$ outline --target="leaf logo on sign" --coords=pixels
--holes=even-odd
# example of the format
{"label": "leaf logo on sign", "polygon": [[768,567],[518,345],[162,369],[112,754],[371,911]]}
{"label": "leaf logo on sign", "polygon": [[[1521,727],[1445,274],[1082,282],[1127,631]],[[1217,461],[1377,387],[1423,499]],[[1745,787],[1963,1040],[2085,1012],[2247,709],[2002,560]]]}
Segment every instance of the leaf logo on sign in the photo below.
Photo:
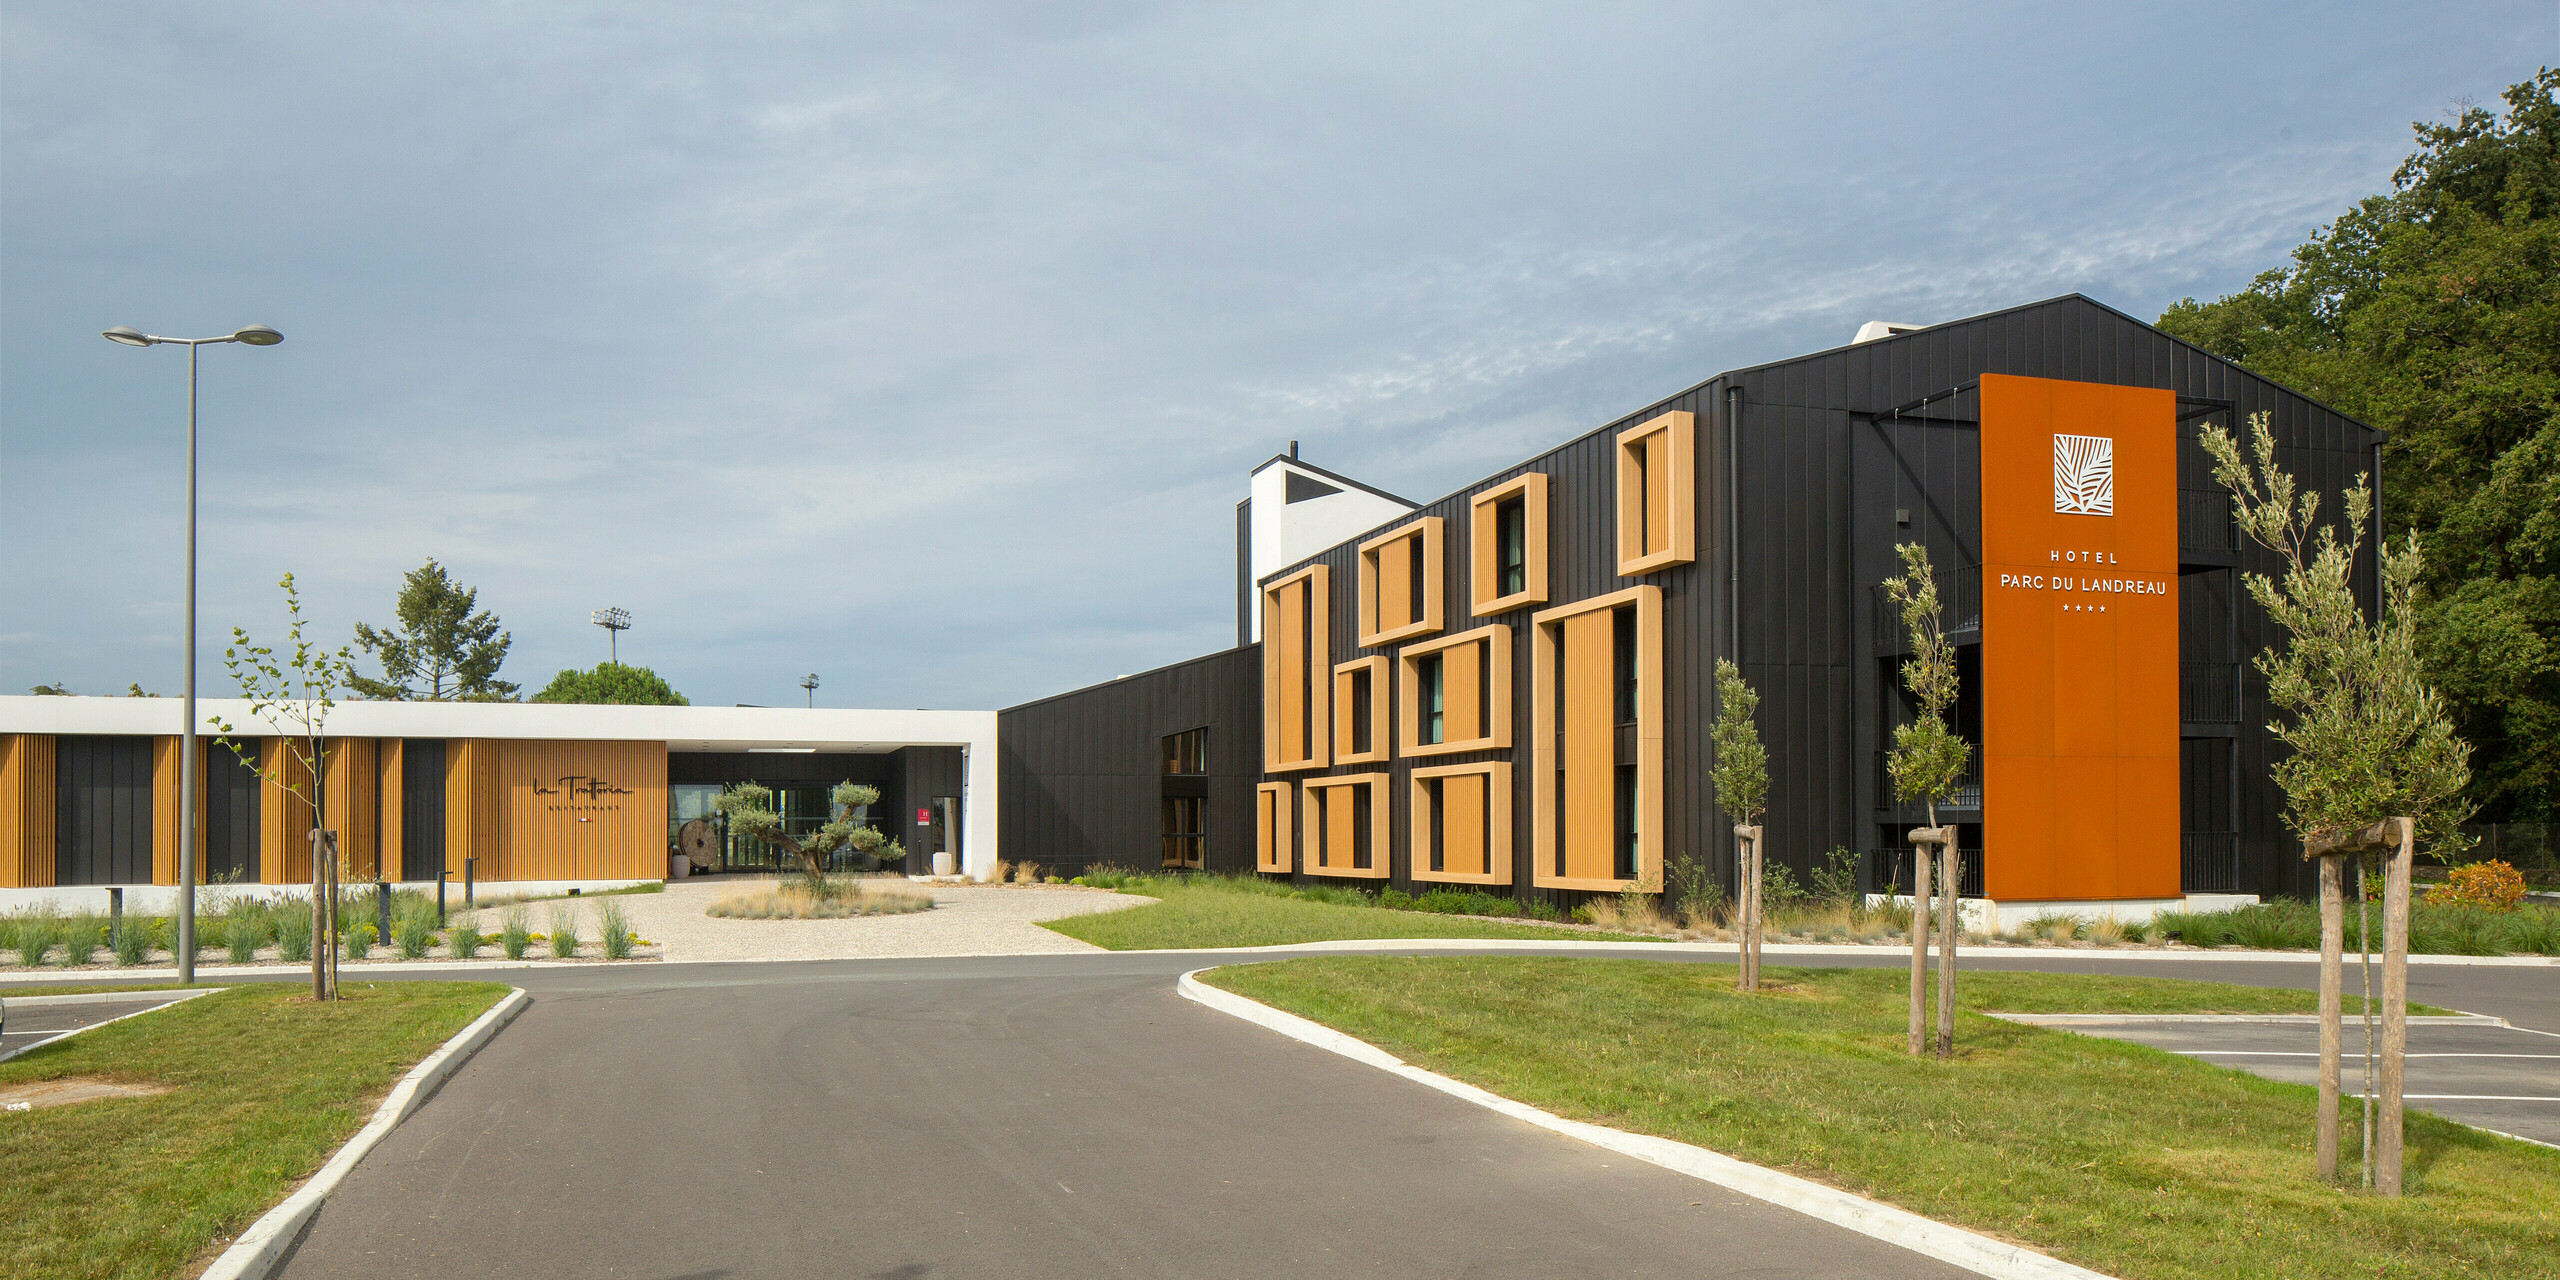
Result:
{"label": "leaf logo on sign", "polygon": [[2054,438],[2054,508],[2057,513],[2111,516],[2113,501],[2113,442],[2111,438],[2058,434]]}

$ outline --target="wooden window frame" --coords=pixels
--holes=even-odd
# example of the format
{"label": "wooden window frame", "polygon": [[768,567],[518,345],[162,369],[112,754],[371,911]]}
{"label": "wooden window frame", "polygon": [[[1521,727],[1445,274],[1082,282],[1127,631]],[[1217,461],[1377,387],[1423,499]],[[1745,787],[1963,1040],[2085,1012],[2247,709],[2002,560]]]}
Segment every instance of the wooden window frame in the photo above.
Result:
{"label": "wooden window frame", "polygon": [[[1464,764],[1418,767],[1411,771],[1410,797],[1411,837],[1408,847],[1409,877],[1416,881],[1509,887],[1513,882],[1513,797],[1512,766],[1507,760]],[[1486,839],[1493,871],[1482,874],[1430,869],[1430,813],[1424,779],[1485,775],[1488,799]]]}
{"label": "wooden window frame", "polygon": [[[1470,497],[1471,583],[1471,612],[1478,617],[1492,616],[1548,601],[1549,498],[1550,479],[1544,472],[1532,472]],[[1498,594],[1499,564],[1498,512],[1501,505],[1513,497],[1522,498],[1524,521],[1524,590],[1506,595]]]}
{"label": "wooden window frame", "polygon": [[[1443,629],[1444,562],[1442,518],[1428,515],[1358,544],[1358,646],[1365,648],[1381,647],[1411,637],[1431,634]],[[1422,586],[1423,616],[1391,627],[1380,626],[1382,559],[1386,548],[1418,536],[1421,540],[1424,577]]]}
{"label": "wooden window frame", "polygon": [[[1511,627],[1496,623],[1405,647],[1397,651],[1399,750],[1404,756],[1421,757],[1473,751],[1508,750],[1512,745],[1513,683]],[[1420,658],[1475,644],[1484,645],[1487,696],[1483,714],[1485,732],[1476,737],[1433,744],[1419,741],[1423,722],[1419,700],[1422,682],[1418,679],[1416,664]]]}
{"label": "wooden window frame", "polygon": [[[1389,879],[1393,863],[1390,774],[1382,772],[1307,777],[1301,785],[1301,828],[1306,851],[1300,862],[1301,874],[1334,878]],[[1322,864],[1317,861],[1318,792],[1369,787],[1371,799],[1372,866],[1368,868]]]}
{"label": "wooden window frame", "polygon": [[[1335,712],[1333,755],[1336,765],[1384,763],[1392,756],[1394,708],[1390,678],[1391,665],[1386,655],[1375,655],[1336,665],[1333,670],[1334,687],[1332,704]],[[1355,675],[1368,672],[1371,685],[1371,748],[1366,751],[1354,750],[1351,687]]]}
{"label": "wooden window frame", "polygon": [[[1535,887],[1578,890],[1659,892],[1662,884],[1666,809],[1664,754],[1665,676],[1662,597],[1659,587],[1643,584],[1533,614],[1532,872]],[[1562,799],[1557,793],[1557,632],[1567,618],[1632,604],[1637,612],[1637,849],[1635,878],[1568,877],[1553,873],[1557,822]]]}
{"label": "wooden window frame", "polygon": [[[1256,788],[1256,872],[1288,875],[1294,871],[1296,846],[1293,783],[1281,781],[1258,784]],[[1271,821],[1263,820],[1267,813]]]}
{"label": "wooden window frame", "polygon": [[[1262,590],[1263,628],[1263,773],[1273,773],[1330,767],[1331,736],[1330,621],[1329,567],[1317,563],[1268,584]],[[1307,671],[1315,674],[1307,682],[1311,703],[1306,757],[1283,758],[1280,753],[1283,737],[1281,718],[1284,640],[1276,616],[1279,594],[1301,583],[1306,583],[1311,649],[1304,657]]]}
{"label": "wooden window frame", "polygon": [[[1616,442],[1616,479],[1619,576],[1634,576],[1695,560],[1695,415],[1684,410],[1666,413],[1619,433]],[[1663,476],[1665,526],[1662,546],[1653,547],[1648,537],[1645,477],[1658,470]]]}

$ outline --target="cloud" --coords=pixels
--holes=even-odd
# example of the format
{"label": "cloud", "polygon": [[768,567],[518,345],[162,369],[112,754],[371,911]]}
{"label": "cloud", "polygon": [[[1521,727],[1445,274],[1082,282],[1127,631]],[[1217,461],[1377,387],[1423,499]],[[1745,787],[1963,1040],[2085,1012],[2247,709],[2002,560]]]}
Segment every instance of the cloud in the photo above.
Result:
{"label": "cloud", "polygon": [[[812,668],[836,704],[999,706],[1218,648],[1232,639],[1232,510],[1250,466],[1296,437],[1312,459],[1413,497],[1431,497],[1723,369],[1840,343],[1862,319],[1936,320],[2080,289],[2136,313],[2235,288],[2392,170],[2411,120],[2520,77],[2543,34],[2534,21],[2445,23],[2377,3],[2317,24],[2198,6],[2136,14],[1981,4],[1892,13],[1843,4],[1724,14],[1693,6],[1212,9],[1204,6],[343,6],[249,4],[204,11],[19,4],[0,14],[0,546],[0,684],[174,685],[183,492],[181,355],[98,342],[107,324],[206,334],[261,320],[288,332],[284,347],[204,353],[202,636],[282,625],[272,582],[291,567],[328,635],[387,617],[400,572],[436,555],[507,620],[521,683],[604,656],[587,611],[616,603],[637,617],[622,646],[702,702],[789,702]],[[2217,56],[2194,58],[2192,31],[2210,23]]]}

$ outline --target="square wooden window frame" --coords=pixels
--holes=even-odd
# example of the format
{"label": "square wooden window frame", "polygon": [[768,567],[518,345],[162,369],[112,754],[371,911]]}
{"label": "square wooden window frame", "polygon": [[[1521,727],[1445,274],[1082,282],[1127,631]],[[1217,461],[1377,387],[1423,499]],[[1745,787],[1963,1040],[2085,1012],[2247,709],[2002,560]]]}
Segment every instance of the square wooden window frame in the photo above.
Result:
{"label": "square wooden window frame", "polygon": [[[1616,442],[1616,479],[1619,576],[1634,576],[1695,560],[1695,414],[1674,410],[1619,433]],[[1655,437],[1665,437],[1669,480],[1668,545],[1657,551],[1645,553],[1638,456]]]}
{"label": "square wooden window frame", "polygon": [[[1549,508],[1550,477],[1542,472],[1530,472],[1470,498],[1471,612],[1478,617],[1492,616],[1544,603],[1548,598]],[[1508,595],[1492,594],[1499,580],[1498,510],[1501,504],[1516,495],[1524,500],[1524,589]]]}
{"label": "square wooden window frame", "polygon": [[[1509,887],[1513,882],[1513,793],[1512,766],[1507,760],[1464,764],[1417,767],[1411,771],[1410,797],[1411,837],[1408,847],[1409,878],[1416,881]],[[1429,870],[1429,849],[1428,814],[1423,779],[1485,774],[1489,796],[1487,836],[1494,871],[1490,875]]]}
{"label": "square wooden window frame", "polygon": [[[1578,890],[1659,892],[1662,887],[1665,814],[1663,612],[1659,587],[1642,584],[1533,614],[1532,882],[1536,887]],[[1554,864],[1557,820],[1561,800],[1556,787],[1557,631],[1567,618],[1633,603],[1637,611],[1638,751],[1637,876],[1633,879],[1558,876],[1549,870]]]}
{"label": "square wooden window frame", "polygon": [[[1512,747],[1513,685],[1511,628],[1501,622],[1408,646],[1397,651],[1398,712],[1400,719],[1398,746],[1403,756],[1422,757],[1475,751],[1506,750]],[[1414,665],[1419,658],[1474,644],[1486,645],[1488,705],[1485,709],[1486,733],[1476,738],[1429,744],[1418,741],[1422,718],[1418,704],[1420,685]]]}
{"label": "square wooden window frame", "polygon": [[1284,760],[1278,756],[1282,731],[1276,714],[1280,679],[1280,647],[1273,621],[1276,594],[1300,582],[1309,582],[1310,632],[1317,650],[1307,655],[1308,667],[1315,672],[1331,672],[1329,567],[1317,563],[1263,586],[1261,604],[1265,621],[1262,658],[1263,672],[1263,772],[1273,773],[1330,767],[1332,680],[1328,677],[1311,680],[1309,696],[1316,701],[1310,716],[1314,728],[1309,745],[1311,754],[1305,758]]}
{"label": "square wooden window frame", "polygon": [[[1256,792],[1255,830],[1256,848],[1256,872],[1290,875],[1295,869],[1296,840],[1295,835],[1296,814],[1292,783],[1284,781],[1257,784]],[[1272,796],[1277,849],[1265,846],[1261,816],[1263,796]]]}
{"label": "square wooden window frame", "polygon": [[[1389,879],[1393,862],[1390,774],[1383,772],[1309,777],[1302,782],[1300,829],[1306,849],[1300,863],[1301,874],[1332,878]],[[1362,869],[1319,865],[1314,858],[1317,792],[1356,786],[1372,787],[1372,868]]]}
{"label": "square wooden window frame", "polygon": [[[1407,638],[1430,634],[1443,629],[1444,562],[1443,519],[1428,515],[1358,544],[1358,645],[1364,648],[1381,647]],[[1423,586],[1424,616],[1420,619],[1394,628],[1379,628],[1379,561],[1383,548],[1416,536],[1423,539],[1424,582]]]}
{"label": "square wooden window frame", "polygon": [[[1333,734],[1333,756],[1335,765],[1386,763],[1392,756],[1394,708],[1388,656],[1374,655],[1336,665],[1333,670],[1334,688],[1331,704],[1337,713]],[[1372,685],[1372,749],[1365,752],[1353,751],[1350,688],[1352,677],[1363,670],[1370,673]]]}

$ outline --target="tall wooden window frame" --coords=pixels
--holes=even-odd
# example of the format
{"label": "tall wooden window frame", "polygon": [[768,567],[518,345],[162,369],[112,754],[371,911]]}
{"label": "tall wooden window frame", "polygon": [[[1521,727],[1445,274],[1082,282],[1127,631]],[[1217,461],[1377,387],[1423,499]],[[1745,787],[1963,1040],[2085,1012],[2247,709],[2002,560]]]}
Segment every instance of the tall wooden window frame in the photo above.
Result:
{"label": "tall wooden window frame", "polygon": [[[1263,704],[1264,772],[1268,773],[1330,767],[1331,716],[1329,567],[1318,563],[1270,583],[1263,588]],[[1297,736],[1290,732],[1292,720],[1300,727]]]}
{"label": "tall wooden window frame", "polygon": [[[1646,583],[1533,614],[1532,870],[1534,886],[1574,890],[1659,892],[1662,886],[1665,818],[1663,613],[1660,588]],[[1624,605],[1635,608],[1636,718],[1635,877],[1579,876],[1560,873],[1556,864],[1560,817],[1566,802],[1556,785],[1564,730],[1559,703],[1567,681],[1557,667],[1563,628],[1568,621],[1591,613],[1611,613]],[[1603,678],[1611,733],[1616,731],[1616,683]],[[1604,646],[1600,660],[1614,672],[1615,649]],[[1608,786],[1615,785],[1614,762]]]}
{"label": "tall wooden window frame", "polygon": [[[1411,771],[1410,805],[1409,877],[1416,881],[1502,886],[1513,884],[1513,788],[1511,763],[1503,761],[1419,767]],[[1484,789],[1485,807],[1477,852],[1489,869],[1481,872],[1456,870],[1450,866],[1464,850],[1454,846],[1442,849],[1443,869],[1432,869],[1434,816],[1438,816],[1443,845],[1448,845],[1453,830],[1463,837],[1467,823],[1454,820],[1458,814],[1437,814],[1432,792],[1438,789],[1443,805],[1452,779],[1480,779]]]}
{"label": "tall wooden window frame", "polygon": [[[1513,694],[1512,634],[1509,625],[1497,623],[1404,647],[1397,652],[1399,748],[1403,756],[1416,757],[1474,751],[1507,750],[1512,746]],[[1427,717],[1420,703],[1426,681],[1421,677],[1424,659],[1441,657],[1444,670],[1453,663],[1463,669],[1471,664],[1481,675],[1476,682],[1443,680],[1444,704],[1453,720],[1462,696],[1475,702],[1475,685],[1481,685],[1483,696],[1474,708],[1479,733],[1430,744],[1421,740]]]}
{"label": "tall wooden window frame", "polygon": [[[1393,739],[1390,732],[1394,721],[1389,659],[1382,654],[1335,665],[1333,700],[1334,721],[1333,740],[1334,764],[1341,765],[1387,762],[1391,757]],[[1363,678],[1367,679],[1370,717],[1368,745],[1362,750],[1356,738],[1356,684]]]}
{"label": "tall wooden window frame", "polygon": [[1615,444],[1619,576],[1632,576],[1695,560],[1695,414],[1675,410],[1619,433]]}
{"label": "tall wooden window frame", "polygon": [[[1389,773],[1373,772],[1306,778],[1301,786],[1303,846],[1300,869],[1306,875],[1342,878],[1387,879],[1391,873],[1393,860],[1391,835]],[[1338,828],[1329,822],[1334,804],[1355,805],[1359,802],[1352,792],[1365,792],[1369,805],[1370,867],[1355,867],[1356,848],[1333,850],[1330,838]],[[1356,809],[1341,827],[1350,828],[1357,822]],[[1348,832],[1356,840],[1356,830]]]}
{"label": "tall wooden window frame", "polygon": [[[1358,643],[1362,648],[1378,647],[1443,629],[1444,562],[1442,518],[1429,515],[1358,544]],[[1418,558],[1421,569],[1418,611],[1415,607],[1413,567]]]}
{"label": "tall wooden window frame", "polygon": [[1281,781],[1258,784],[1256,788],[1256,870],[1263,873],[1290,874],[1295,870],[1295,799],[1291,782]]}
{"label": "tall wooden window frame", "polygon": [[[1531,472],[1470,497],[1471,612],[1478,617],[1492,616],[1548,601],[1549,496],[1550,480],[1544,472]],[[1521,502],[1523,517],[1523,589],[1506,594],[1501,591],[1499,516],[1501,507],[1515,498]]]}

